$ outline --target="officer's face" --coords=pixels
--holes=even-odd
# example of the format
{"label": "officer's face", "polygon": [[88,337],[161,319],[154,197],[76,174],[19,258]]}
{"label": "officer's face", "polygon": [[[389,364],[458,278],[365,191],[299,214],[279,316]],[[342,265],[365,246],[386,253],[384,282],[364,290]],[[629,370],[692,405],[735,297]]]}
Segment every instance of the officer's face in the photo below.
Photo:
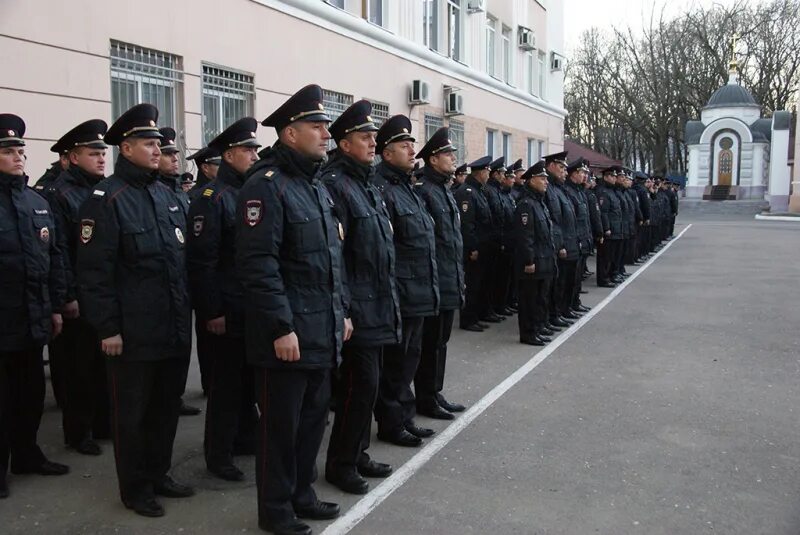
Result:
{"label": "officer's face", "polygon": [[166,153],[162,152],[159,161],[159,173],[166,175],[176,175],[179,171],[179,160],[177,152],[171,153]]}
{"label": "officer's face", "polygon": [[540,193],[544,193],[548,186],[547,176],[535,176],[530,179],[531,188]]}
{"label": "officer's face", "polygon": [[74,165],[80,168],[85,172],[91,175],[101,177],[105,175],[106,149],[101,149],[85,147],[81,147],[69,153],[69,162]]}
{"label": "officer's face", "polygon": [[62,169],[63,170],[67,170],[69,166],[70,162],[69,156],[64,154],[63,154],[59,156],[59,163]]}
{"label": "officer's face", "polygon": [[388,163],[404,171],[409,172],[413,170],[415,162],[415,143],[409,140],[390,143],[386,146],[382,153],[382,158]]}
{"label": "officer's face", "polygon": [[5,147],[0,149],[0,172],[12,175],[20,176],[24,175],[26,158],[25,155],[25,147]]}
{"label": "officer's face", "polygon": [[466,176],[466,173],[459,173],[454,176],[454,182],[458,184],[462,184],[465,180]]}
{"label": "officer's face", "polygon": [[474,174],[477,181],[482,184],[486,184],[488,181],[490,175],[490,171],[487,167],[486,169],[482,169],[474,171],[473,175]]}
{"label": "officer's face", "polygon": [[429,163],[433,169],[442,174],[453,175],[457,166],[456,154],[453,150],[448,152],[440,152],[430,157]]}
{"label": "officer's face", "polygon": [[376,132],[354,132],[349,134],[342,139],[339,144],[340,150],[358,162],[365,164],[371,164],[375,158],[376,138]]}
{"label": "officer's face", "polygon": [[226,163],[234,169],[237,173],[244,174],[258,159],[257,148],[253,147],[235,147],[225,151],[224,156]]}
{"label": "officer's face", "polygon": [[558,162],[552,162],[547,166],[547,170],[558,180],[563,183],[565,180],[567,175],[566,166],[565,164]]}
{"label": "officer's face", "polygon": [[120,147],[120,151],[123,156],[136,166],[154,171],[159,169],[161,151],[158,139],[154,138],[130,138],[123,141]]}
{"label": "officer's face", "polygon": [[311,160],[318,161],[324,159],[327,153],[328,141],[331,137],[327,128],[328,122],[315,122],[297,121],[284,128],[280,135],[281,142],[285,144]]}
{"label": "officer's face", "polygon": [[516,170],[514,174],[514,182],[517,186],[522,184],[522,178],[521,178],[524,173],[524,170],[519,169],[521,170]]}
{"label": "officer's face", "polygon": [[202,163],[200,167],[204,175],[211,180],[215,179],[216,177],[219,166],[215,164],[207,163]]}
{"label": "officer's face", "polygon": [[607,185],[615,185],[616,181],[616,176],[612,174],[606,174],[602,176]]}

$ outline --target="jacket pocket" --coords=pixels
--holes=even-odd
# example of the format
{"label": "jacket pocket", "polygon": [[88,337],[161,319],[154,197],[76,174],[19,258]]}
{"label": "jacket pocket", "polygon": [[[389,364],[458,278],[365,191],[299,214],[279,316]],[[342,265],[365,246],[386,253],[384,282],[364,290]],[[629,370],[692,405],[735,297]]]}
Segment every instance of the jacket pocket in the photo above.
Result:
{"label": "jacket pocket", "polygon": [[142,222],[140,226],[131,225],[122,229],[121,244],[122,254],[124,259],[129,262],[134,262],[141,259],[156,256],[160,250],[160,245],[157,230],[152,222]]}

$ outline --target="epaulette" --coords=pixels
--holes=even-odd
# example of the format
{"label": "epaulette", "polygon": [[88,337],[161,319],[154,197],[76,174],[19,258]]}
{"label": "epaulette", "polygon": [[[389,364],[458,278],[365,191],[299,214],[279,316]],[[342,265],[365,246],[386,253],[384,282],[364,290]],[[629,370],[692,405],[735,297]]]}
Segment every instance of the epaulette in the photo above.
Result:
{"label": "epaulette", "polygon": [[212,188],[207,188],[203,191],[202,196],[208,198],[212,196],[214,192],[214,189]]}

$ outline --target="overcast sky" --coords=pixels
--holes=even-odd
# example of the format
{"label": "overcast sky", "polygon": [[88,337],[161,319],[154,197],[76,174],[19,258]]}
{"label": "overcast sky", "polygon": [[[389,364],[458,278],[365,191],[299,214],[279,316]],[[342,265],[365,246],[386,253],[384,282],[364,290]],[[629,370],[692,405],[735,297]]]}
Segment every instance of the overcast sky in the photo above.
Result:
{"label": "overcast sky", "polygon": [[[656,15],[660,14],[662,7],[666,6],[665,15],[673,15],[681,12],[691,5],[697,6],[710,7],[714,4],[720,4],[727,7],[734,4],[736,0],[622,0],[564,0],[565,10],[565,45],[568,53],[572,50],[581,32],[593,26],[624,27],[628,25],[634,28],[639,28],[649,23],[650,17],[655,5]],[[752,3],[764,0],[751,0]]]}

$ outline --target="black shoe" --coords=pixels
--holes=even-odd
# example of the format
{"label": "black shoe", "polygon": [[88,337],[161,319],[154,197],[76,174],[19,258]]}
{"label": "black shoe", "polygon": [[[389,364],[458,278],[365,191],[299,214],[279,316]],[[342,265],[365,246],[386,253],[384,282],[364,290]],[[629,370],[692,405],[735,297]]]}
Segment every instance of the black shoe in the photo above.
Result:
{"label": "black shoe", "polygon": [[239,468],[232,464],[216,466],[208,466],[207,468],[210,473],[217,477],[227,481],[237,482],[245,480],[245,475]]}
{"label": "black shoe", "polygon": [[192,416],[197,415],[201,413],[201,409],[186,404],[182,401],[181,407],[179,412],[180,416]]}
{"label": "black shoe", "polygon": [[11,472],[16,475],[29,474],[35,474],[47,476],[58,476],[67,474],[70,470],[68,466],[60,463],[53,462],[48,460],[44,460],[38,465],[26,467],[16,467],[12,465]]}
{"label": "black shoe", "polygon": [[566,328],[572,325],[568,322],[563,320],[563,319],[559,317],[557,318],[551,318],[549,324],[556,327]]}
{"label": "black shoe", "polygon": [[563,329],[548,322],[548,323],[545,324],[545,328],[552,331],[557,332],[561,332]]}
{"label": "black shoe", "polygon": [[593,273],[595,272],[589,271],[588,270],[584,272],[584,275],[588,277],[595,274]]}
{"label": "black shoe", "polygon": [[559,319],[564,322],[567,323],[568,326],[572,326],[576,321],[575,319],[571,319],[566,317],[562,315],[563,316],[559,316]]}
{"label": "black shoe", "polygon": [[380,431],[376,434],[379,440],[403,447],[418,447],[422,445],[422,439],[410,433],[403,428],[399,429],[401,430],[390,433],[383,433]]}
{"label": "black shoe", "polygon": [[405,425],[406,431],[415,436],[421,438],[427,438],[434,435],[435,431],[433,429],[418,427],[415,423],[410,423]]}
{"label": "black shoe", "polygon": [[330,483],[346,493],[362,495],[369,491],[369,483],[354,468],[348,469],[326,469],[325,479]]}
{"label": "black shoe", "polygon": [[588,291],[586,290],[581,290],[580,289],[579,294],[588,294]]}
{"label": "black shoe", "polygon": [[615,288],[616,286],[617,285],[609,281],[605,281],[603,282],[599,282],[598,281],[597,286],[603,288]]}
{"label": "black shoe", "polygon": [[552,336],[557,333],[553,330],[547,328],[543,328],[540,330],[540,334],[546,336]]}
{"label": "black shoe", "polygon": [[590,311],[591,311],[591,307],[586,306],[581,304],[576,308],[581,312],[586,313]]}
{"label": "black shoe", "polygon": [[259,528],[264,531],[278,535],[312,535],[312,528],[295,517],[294,519],[289,520],[278,523],[272,523],[259,520]]}
{"label": "black shoe", "polygon": [[476,325],[482,329],[486,330],[487,329],[491,326],[490,325],[479,321],[474,324]]}
{"label": "black shoe", "polygon": [[462,330],[473,332],[482,332],[485,330],[484,329],[478,326],[477,323],[473,323],[473,324],[461,327]]}
{"label": "black shoe", "polygon": [[374,461],[371,459],[358,465],[357,470],[362,477],[375,478],[384,478],[389,476],[393,471],[391,465]]}
{"label": "black shoe", "polygon": [[501,322],[506,318],[492,314],[486,316],[480,319],[482,320],[479,320],[483,322],[494,323],[499,323]]}
{"label": "black shoe", "polygon": [[514,315],[514,312],[512,311],[508,308],[501,309],[503,310],[498,311],[498,315],[509,317]]}
{"label": "black shoe", "polygon": [[184,498],[192,496],[195,494],[194,489],[186,485],[183,485],[176,482],[169,476],[165,476],[161,482],[154,484],[153,489],[156,495],[173,498]]}
{"label": "black shoe", "polygon": [[507,310],[511,311],[513,314],[517,314],[518,312],[518,306],[516,305],[509,305],[507,308]]}
{"label": "black shoe", "polygon": [[437,394],[437,401],[440,407],[451,413],[456,413],[463,412],[466,408],[465,406],[458,403],[452,403],[446,400],[441,394]]}
{"label": "black shoe", "polygon": [[158,501],[153,497],[149,497],[147,498],[124,502],[125,507],[132,510],[139,515],[147,517],[162,517],[165,513],[164,509]]}
{"label": "black shoe", "polygon": [[422,407],[424,408],[417,407],[417,414],[440,420],[452,420],[456,417],[451,413],[445,410],[437,404],[432,407]]}
{"label": "black shoe", "polygon": [[325,502],[317,500],[316,503],[310,506],[300,507],[295,507],[294,510],[298,518],[317,520],[328,520],[338,517],[340,513],[340,508],[338,504],[329,502]]}
{"label": "black shoe", "polygon": [[5,477],[0,477],[0,499],[4,499],[9,497],[10,494],[8,485],[7,484]]}
{"label": "black shoe", "polygon": [[86,455],[97,456],[102,454],[102,447],[93,440],[89,438],[85,438],[79,443],[74,445],[70,445],[70,447],[80,454]]}
{"label": "black shoe", "polygon": [[520,339],[520,343],[528,345],[537,346],[544,346],[545,344],[542,340],[537,337],[523,337],[521,338]]}
{"label": "black shoe", "polygon": [[581,318],[580,317],[580,316],[571,311],[567,311],[561,315],[562,318],[575,321]]}
{"label": "black shoe", "polygon": [[552,339],[549,337],[539,334],[535,337],[539,340],[545,343],[545,344],[548,343],[552,342]]}

